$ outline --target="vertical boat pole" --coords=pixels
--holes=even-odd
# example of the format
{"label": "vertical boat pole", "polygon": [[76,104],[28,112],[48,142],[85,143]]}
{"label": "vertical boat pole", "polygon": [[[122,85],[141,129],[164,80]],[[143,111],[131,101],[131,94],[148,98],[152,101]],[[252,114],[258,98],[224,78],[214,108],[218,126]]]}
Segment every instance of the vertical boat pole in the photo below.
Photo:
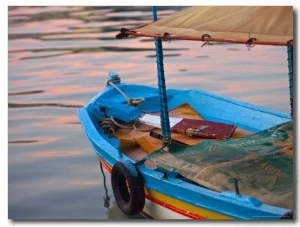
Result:
{"label": "vertical boat pole", "polygon": [[[289,89],[290,99],[291,115],[290,113],[292,120],[293,118],[293,46],[289,46],[288,44],[287,48],[287,52],[288,58],[287,57],[288,62],[289,78]],[[292,40],[288,42],[293,42]]]}
{"label": "vertical boat pole", "polygon": [[[162,133],[164,144],[165,145],[167,145],[171,140],[170,131],[170,127],[168,111],[167,95],[166,92],[165,77],[164,72],[163,57],[162,42],[160,38],[155,38],[156,54],[157,69],[158,85],[159,91],[160,111],[160,117],[161,123]],[[157,13],[156,6],[152,6],[153,16],[153,21],[157,21]]]}

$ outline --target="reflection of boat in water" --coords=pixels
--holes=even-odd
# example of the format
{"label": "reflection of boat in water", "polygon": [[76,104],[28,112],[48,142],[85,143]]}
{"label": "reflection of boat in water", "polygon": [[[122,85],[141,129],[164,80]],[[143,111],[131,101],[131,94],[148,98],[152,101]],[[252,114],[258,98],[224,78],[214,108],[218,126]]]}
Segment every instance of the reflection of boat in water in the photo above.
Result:
{"label": "reflection of boat in water", "polygon": [[105,190],[105,196],[103,196],[104,206],[106,208],[109,210],[110,206],[110,202],[111,196],[108,195],[108,191],[106,183],[106,177],[104,172],[103,169],[102,163],[100,161],[100,168],[102,175],[104,188]]}
{"label": "reflection of boat in water", "polygon": [[[288,50],[291,103],[293,98],[292,83],[292,63],[293,51],[292,44],[293,12],[291,7],[191,7],[177,13],[134,30],[122,29],[117,38],[133,35],[155,37],[157,52],[158,76],[158,88],[135,84],[122,83],[117,73],[110,72],[106,88],[97,94],[91,101],[77,112],[86,134],[100,161],[111,174],[111,182],[117,205],[126,214],[133,215],[141,212],[156,219],[188,218],[193,219],[254,219],[258,220],[288,218],[293,218],[293,122],[291,117],[287,114],[199,90],[166,89],[163,68],[161,39],[179,39],[241,43],[251,46],[256,44],[267,45],[286,45]],[[224,22],[226,26],[222,25],[218,32],[199,26],[199,20],[217,28],[219,23]],[[239,28],[247,29],[245,32],[221,29],[229,29],[231,21]],[[253,17],[257,18],[256,23],[248,22],[247,26],[237,24]],[[215,14],[219,18],[212,19]],[[263,22],[268,20],[268,26]],[[218,24],[210,24],[214,21]],[[246,14],[252,12],[251,16]]]}

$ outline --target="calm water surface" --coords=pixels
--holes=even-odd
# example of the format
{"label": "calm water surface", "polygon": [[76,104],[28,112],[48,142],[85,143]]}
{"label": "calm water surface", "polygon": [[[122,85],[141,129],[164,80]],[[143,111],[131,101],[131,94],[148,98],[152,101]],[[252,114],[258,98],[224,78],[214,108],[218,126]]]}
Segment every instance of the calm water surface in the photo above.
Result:
{"label": "calm water surface", "polygon": [[[123,82],[136,83],[156,86],[156,63],[153,39],[130,37],[124,40],[116,40],[115,36],[122,27],[131,28],[151,21],[152,17],[151,7],[54,7],[23,7],[8,7],[8,219],[126,219],[131,218],[144,219],[139,215],[132,217],[124,216],[116,206],[111,188],[109,174],[101,169],[95,153],[87,141],[77,117],[77,109],[88,102],[95,94],[105,86],[108,71],[118,72]],[[163,43],[166,81],[168,87],[187,89],[202,89],[289,113],[290,109],[289,102],[287,56],[285,47],[256,46],[250,50],[244,45],[222,45],[218,44],[202,46],[202,42],[172,41]],[[158,7],[160,17],[165,16],[183,7]]]}

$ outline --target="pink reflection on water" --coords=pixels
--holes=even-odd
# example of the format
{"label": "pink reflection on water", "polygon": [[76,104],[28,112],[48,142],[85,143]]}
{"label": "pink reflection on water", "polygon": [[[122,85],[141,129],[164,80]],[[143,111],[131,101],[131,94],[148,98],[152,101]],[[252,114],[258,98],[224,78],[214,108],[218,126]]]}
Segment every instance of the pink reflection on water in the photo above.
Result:
{"label": "pink reflection on water", "polygon": [[[98,33],[89,33],[83,34],[85,33],[79,34],[75,34],[69,33],[71,34],[62,34],[56,35],[58,34],[52,35],[44,35],[40,37],[45,41],[55,39],[55,40],[58,39],[66,40],[69,39],[75,39],[73,38],[80,39],[87,38],[94,39],[98,39],[102,37],[102,35]],[[89,30],[84,30],[84,32],[95,32],[95,29],[91,29]],[[99,30],[98,28],[97,31]]]}
{"label": "pink reflection on water", "polygon": [[[29,38],[20,38],[16,40],[10,40],[8,44],[8,52],[16,51],[21,49],[25,50],[24,49],[28,50],[27,57],[29,54],[29,49],[31,49],[30,46],[34,46],[33,47],[42,42],[35,39]],[[22,54],[22,52],[17,53],[20,54]]]}
{"label": "pink reflection on water", "polygon": [[73,114],[75,115],[66,116],[62,116],[58,118],[55,118],[55,120],[51,122],[51,125],[54,125],[60,127],[65,127],[67,124],[69,128],[70,127],[78,127],[78,125],[72,124],[70,123],[78,122],[78,118],[77,115]]}
{"label": "pink reflection on water", "polygon": [[22,34],[27,33],[25,34],[34,33],[49,33],[50,30],[52,33],[61,32],[66,32],[69,30],[69,26],[77,25],[78,24],[83,22],[81,20],[71,19],[50,19],[52,20],[47,20],[47,22],[43,21],[37,21],[29,23],[19,23],[18,26],[14,25],[9,27],[9,34]]}
{"label": "pink reflection on water", "polygon": [[15,15],[17,16],[21,14],[22,15],[29,15],[41,13],[46,12],[56,12],[69,11],[73,10],[74,11],[82,9],[82,7],[71,7],[59,6],[43,7],[31,6],[33,7],[27,6],[21,6],[19,7],[18,7],[8,11],[9,16]]}
{"label": "pink reflection on water", "polygon": [[39,152],[31,153],[30,156],[35,157],[41,158],[58,157],[65,157],[70,156],[81,155],[82,153],[83,152],[75,151],[50,151],[48,152]]}
{"label": "pink reflection on water", "polygon": [[[49,95],[55,95],[70,94],[74,94],[74,92],[87,92],[91,91],[91,88],[89,88],[77,85],[67,85],[63,87],[49,87],[46,91],[48,96]],[[70,104],[70,102],[67,103]]]}
{"label": "pink reflection on water", "polygon": [[86,186],[99,185],[99,182],[97,181],[91,181],[77,180],[73,180],[67,183],[70,185],[79,186]]}
{"label": "pink reflection on water", "polygon": [[46,116],[44,117],[48,118],[52,120],[44,121],[40,121],[36,123],[32,124],[32,126],[37,127],[49,128],[49,127],[53,128],[54,127],[61,127],[63,128],[68,127],[68,129],[71,127],[78,127],[78,125],[74,124],[74,123],[78,122],[78,118],[77,115],[74,114],[74,115],[61,116],[59,117],[52,118],[52,116]]}

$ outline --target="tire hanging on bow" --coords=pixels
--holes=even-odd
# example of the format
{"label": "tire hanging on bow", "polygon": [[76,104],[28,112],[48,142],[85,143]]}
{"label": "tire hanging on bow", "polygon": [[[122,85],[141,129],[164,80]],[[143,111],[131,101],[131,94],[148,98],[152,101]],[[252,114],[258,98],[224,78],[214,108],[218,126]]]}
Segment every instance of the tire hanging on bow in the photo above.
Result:
{"label": "tire hanging on bow", "polygon": [[134,215],[139,213],[143,210],[145,203],[145,195],[143,181],[142,177],[136,166],[131,162],[131,161],[127,160],[123,162],[119,161],[113,166],[111,174],[111,182],[114,196],[117,204],[120,209],[124,213],[128,215]]}

